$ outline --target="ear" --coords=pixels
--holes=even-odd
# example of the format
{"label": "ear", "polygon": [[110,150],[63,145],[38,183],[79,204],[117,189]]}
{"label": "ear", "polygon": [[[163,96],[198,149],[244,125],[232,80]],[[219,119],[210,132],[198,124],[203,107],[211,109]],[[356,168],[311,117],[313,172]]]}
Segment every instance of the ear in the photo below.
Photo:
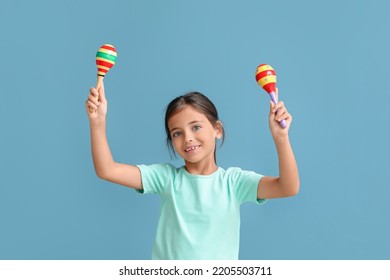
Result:
{"label": "ear", "polygon": [[217,121],[215,126],[216,136],[217,139],[221,139],[223,135],[223,126],[221,121]]}

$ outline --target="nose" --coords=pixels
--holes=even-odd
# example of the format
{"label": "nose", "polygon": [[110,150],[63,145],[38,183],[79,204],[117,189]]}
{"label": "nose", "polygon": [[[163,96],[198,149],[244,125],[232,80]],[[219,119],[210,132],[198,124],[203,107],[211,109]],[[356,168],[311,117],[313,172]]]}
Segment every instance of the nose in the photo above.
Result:
{"label": "nose", "polygon": [[191,143],[193,141],[193,137],[192,133],[188,132],[185,132],[184,139],[185,143]]}

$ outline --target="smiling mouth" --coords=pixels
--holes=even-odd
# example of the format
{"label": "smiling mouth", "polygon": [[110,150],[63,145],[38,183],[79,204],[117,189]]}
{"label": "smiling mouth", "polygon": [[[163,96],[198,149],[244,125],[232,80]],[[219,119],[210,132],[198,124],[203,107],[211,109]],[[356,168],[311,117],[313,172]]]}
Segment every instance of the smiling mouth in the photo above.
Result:
{"label": "smiling mouth", "polygon": [[187,147],[185,150],[185,152],[191,152],[199,148],[200,146],[201,145],[197,145],[195,146]]}

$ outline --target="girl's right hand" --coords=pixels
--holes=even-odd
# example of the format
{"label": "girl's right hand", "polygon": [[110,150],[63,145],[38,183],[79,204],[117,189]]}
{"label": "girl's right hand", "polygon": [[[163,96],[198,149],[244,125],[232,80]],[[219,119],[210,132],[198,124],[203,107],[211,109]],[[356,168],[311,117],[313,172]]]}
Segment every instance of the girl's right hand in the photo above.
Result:
{"label": "girl's right hand", "polygon": [[88,95],[88,99],[86,102],[86,110],[88,114],[88,116],[91,122],[95,122],[97,123],[105,121],[105,119],[107,112],[107,101],[105,97],[104,84],[102,83],[100,87],[98,89],[94,88],[90,88],[90,94]]}

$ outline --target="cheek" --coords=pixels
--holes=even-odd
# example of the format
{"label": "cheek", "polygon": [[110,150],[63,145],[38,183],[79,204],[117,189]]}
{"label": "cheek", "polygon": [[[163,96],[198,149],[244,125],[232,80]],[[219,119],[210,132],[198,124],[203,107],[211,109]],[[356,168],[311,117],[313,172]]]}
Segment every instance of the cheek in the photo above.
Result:
{"label": "cheek", "polygon": [[177,150],[178,150],[179,143],[178,138],[172,138],[172,142],[171,140],[172,144],[172,145],[176,151]]}

